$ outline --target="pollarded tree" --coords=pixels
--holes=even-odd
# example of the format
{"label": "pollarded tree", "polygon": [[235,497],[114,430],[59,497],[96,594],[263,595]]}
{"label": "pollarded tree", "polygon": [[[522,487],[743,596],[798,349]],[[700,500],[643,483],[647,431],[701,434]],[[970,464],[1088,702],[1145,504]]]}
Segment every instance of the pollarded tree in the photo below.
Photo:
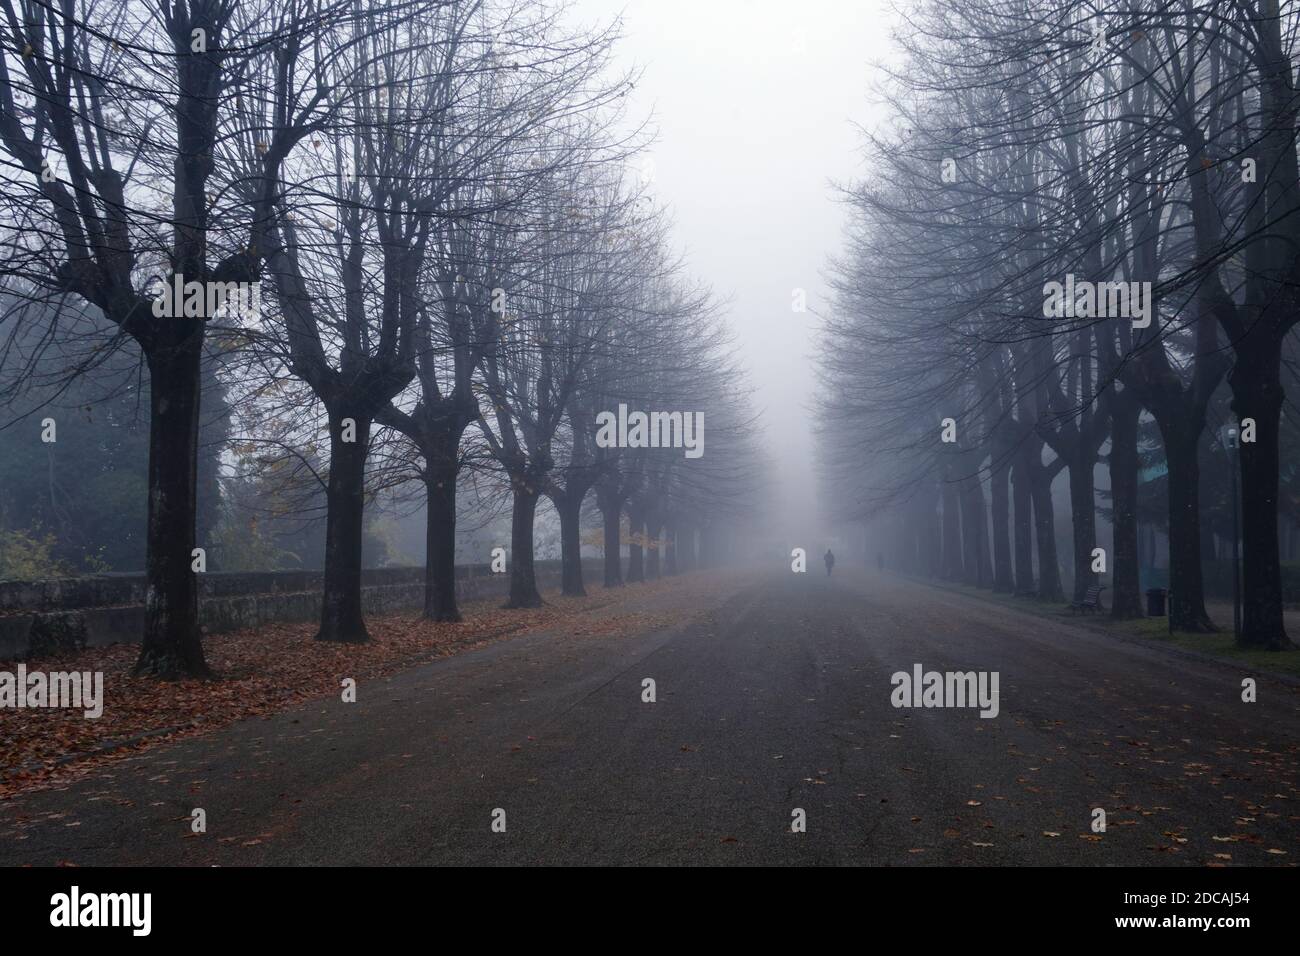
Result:
{"label": "pollarded tree", "polygon": [[[586,496],[595,486],[604,529],[606,586],[621,583],[620,552],[620,511],[635,490],[645,490],[645,456],[610,441],[609,422],[616,420],[620,409],[657,415],[651,421],[684,430],[691,403],[691,384],[715,372],[709,361],[725,338],[710,334],[715,311],[708,288],[691,285],[681,276],[682,262],[663,251],[665,224],[663,213],[650,207],[646,198],[638,195],[630,207],[636,211],[632,222],[617,224],[605,243],[614,252],[624,234],[633,234],[631,245],[618,259],[617,295],[608,305],[616,321],[601,325],[591,358],[585,365],[569,403],[566,428],[561,433],[556,468],[547,482],[547,492],[560,514],[564,594],[583,594],[579,519]],[[655,434],[656,442],[674,436]]]}
{"label": "pollarded tree", "polygon": [[[138,672],[170,677],[207,674],[198,625],[198,589],[193,570],[201,357],[211,301],[201,294],[198,308],[157,310],[152,278],[161,277],[168,288],[185,281],[209,290],[258,280],[257,210],[227,185],[257,171],[229,157],[224,144],[251,133],[236,103],[268,98],[291,79],[286,72],[260,73],[249,65],[259,51],[307,46],[327,58],[323,35],[352,13],[352,4],[259,0],[182,0],[157,6],[125,0],[48,3],[3,0],[0,30],[0,142],[5,154],[0,222],[5,250],[4,276],[26,296],[57,306],[71,298],[91,306],[139,345],[149,369],[150,433],[146,570],[149,594]],[[277,144],[295,138],[321,119],[328,94],[320,91],[303,96],[271,136]]]}
{"label": "pollarded tree", "polygon": [[617,36],[611,31],[574,32],[562,27],[560,8],[538,3],[526,6],[459,4],[473,13],[473,42],[465,40],[457,47],[459,68],[445,72],[454,104],[426,162],[454,187],[434,228],[421,282],[425,301],[416,326],[416,376],[412,386],[379,413],[379,420],[400,432],[415,447],[415,469],[424,485],[426,510],[425,616],[437,620],[460,620],[455,594],[456,492],[464,460],[465,430],[479,417],[479,369],[486,349],[500,337],[524,274],[532,267],[524,242],[536,202],[546,202],[544,186],[561,170],[584,167],[600,147],[597,141],[550,136],[547,130],[595,111],[608,111],[626,91],[629,78],[603,79],[610,49]]}
{"label": "pollarded tree", "polygon": [[[318,640],[360,643],[368,639],[360,602],[367,458],[373,422],[416,375],[418,319],[427,302],[421,282],[432,231],[454,187],[435,160],[458,87],[447,79],[462,65],[456,51],[465,43],[468,15],[461,5],[429,0],[404,10],[375,11],[353,26],[346,49],[327,78],[334,87],[350,91],[334,124],[308,145],[298,142],[268,156],[265,178],[273,198],[259,238],[274,286],[277,320],[268,324],[266,339],[280,344],[291,372],[308,384],[325,409],[330,435],[323,608]],[[290,113],[293,105],[286,96],[271,103],[276,118]]]}
{"label": "pollarded tree", "polygon": [[[481,431],[510,482],[513,497],[510,607],[532,607],[541,604],[533,568],[533,527],[538,498],[545,493],[556,465],[557,439],[573,398],[587,372],[607,341],[605,330],[616,321],[628,294],[655,261],[656,245],[634,227],[633,199],[607,170],[594,167],[556,176],[531,223],[509,223],[527,245],[529,266],[509,292],[509,302],[497,336],[483,354],[483,397],[490,407],[479,420]],[[610,156],[611,169],[619,157]]]}

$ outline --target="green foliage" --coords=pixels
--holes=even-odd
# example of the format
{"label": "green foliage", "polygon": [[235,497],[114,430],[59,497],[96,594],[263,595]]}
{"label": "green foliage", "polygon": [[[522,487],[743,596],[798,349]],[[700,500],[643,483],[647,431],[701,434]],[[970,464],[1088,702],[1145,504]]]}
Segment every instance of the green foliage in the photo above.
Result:
{"label": "green foliage", "polygon": [[266,532],[256,518],[242,518],[227,511],[217,524],[210,537],[209,550],[213,557],[213,566],[223,571],[259,571],[293,569],[302,566],[299,556],[279,546],[274,536]]}
{"label": "green foliage", "polygon": [[236,448],[236,467],[242,474],[220,480],[222,508],[218,521],[208,537],[210,569],[222,571],[256,571],[318,569],[322,566],[324,551],[324,491],[313,478],[289,475],[286,469],[271,467],[246,474],[251,458],[244,450]]}
{"label": "green foliage", "polygon": [[40,536],[39,531],[10,531],[0,528],[0,580],[35,580],[66,575],[69,571],[54,555],[57,545],[56,537],[51,532]]}
{"label": "green foliage", "polygon": [[[23,430],[0,461],[0,512],[6,517],[0,526],[15,532],[39,528],[49,528],[54,537],[53,558],[74,571],[91,570],[87,559],[93,555],[95,567],[128,570],[143,568],[147,497],[146,470],[148,450],[147,427],[136,419],[134,401],[124,396],[89,409],[51,409],[15,427]],[[57,425],[57,440],[48,444],[40,441],[40,417],[52,417]]]}
{"label": "green foliage", "polygon": [[370,568],[415,565],[415,559],[404,552],[399,543],[399,530],[397,521],[391,517],[381,514],[367,515],[363,538],[362,557],[363,567]]}
{"label": "green foliage", "polygon": [[[129,366],[116,369],[105,383],[80,378],[63,389],[35,389],[25,398],[34,410],[5,431],[5,454],[0,457],[0,531],[22,535],[26,540],[51,540],[49,559],[70,574],[144,570],[148,500],[147,473],[149,450],[147,373]],[[221,450],[230,425],[221,388],[210,370],[204,369],[205,408],[199,456],[198,511],[196,522],[201,543],[215,521],[221,495],[217,480]],[[56,441],[41,441],[42,419],[55,420]],[[44,538],[37,529],[49,529]]]}

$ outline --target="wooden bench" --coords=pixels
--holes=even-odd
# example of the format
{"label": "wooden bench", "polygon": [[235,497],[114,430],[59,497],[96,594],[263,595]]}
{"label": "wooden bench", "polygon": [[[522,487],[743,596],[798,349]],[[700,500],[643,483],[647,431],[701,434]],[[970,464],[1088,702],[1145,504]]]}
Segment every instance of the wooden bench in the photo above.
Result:
{"label": "wooden bench", "polygon": [[1072,614],[1076,612],[1085,613],[1103,611],[1105,610],[1101,603],[1101,592],[1106,589],[1104,586],[1094,585],[1088,588],[1083,599],[1078,602],[1071,602],[1070,609]]}

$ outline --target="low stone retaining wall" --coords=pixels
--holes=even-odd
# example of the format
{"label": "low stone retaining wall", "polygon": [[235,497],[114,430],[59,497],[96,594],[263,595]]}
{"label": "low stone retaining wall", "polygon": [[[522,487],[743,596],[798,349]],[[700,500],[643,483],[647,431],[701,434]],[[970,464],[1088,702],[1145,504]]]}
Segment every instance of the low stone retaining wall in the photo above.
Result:
{"label": "low stone retaining wall", "polygon": [[[29,582],[15,581],[0,582],[0,659],[31,658],[66,650],[119,643],[139,643],[144,624],[145,578],[138,574],[109,574]],[[275,622],[310,621],[320,616],[323,573],[309,571],[208,573],[200,578],[200,620],[205,633],[220,633]],[[424,568],[387,568],[364,570],[362,596],[365,613],[374,615],[422,607]],[[508,591],[509,574],[493,574],[485,564],[457,566],[457,595],[461,601],[505,596]],[[539,589],[557,588],[560,582],[559,561],[538,561],[535,566]],[[599,580],[600,561],[583,561],[587,584]]]}

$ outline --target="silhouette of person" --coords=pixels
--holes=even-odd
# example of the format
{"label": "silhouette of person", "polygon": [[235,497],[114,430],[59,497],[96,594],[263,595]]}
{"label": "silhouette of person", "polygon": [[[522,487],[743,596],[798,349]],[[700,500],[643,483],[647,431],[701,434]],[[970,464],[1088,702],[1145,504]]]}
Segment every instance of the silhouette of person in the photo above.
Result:
{"label": "silhouette of person", "polygon": [[835,558],[832,552],[828,547],[828,549],[824,556],[824,559],[828,576],[831,575],[835,559]]}

